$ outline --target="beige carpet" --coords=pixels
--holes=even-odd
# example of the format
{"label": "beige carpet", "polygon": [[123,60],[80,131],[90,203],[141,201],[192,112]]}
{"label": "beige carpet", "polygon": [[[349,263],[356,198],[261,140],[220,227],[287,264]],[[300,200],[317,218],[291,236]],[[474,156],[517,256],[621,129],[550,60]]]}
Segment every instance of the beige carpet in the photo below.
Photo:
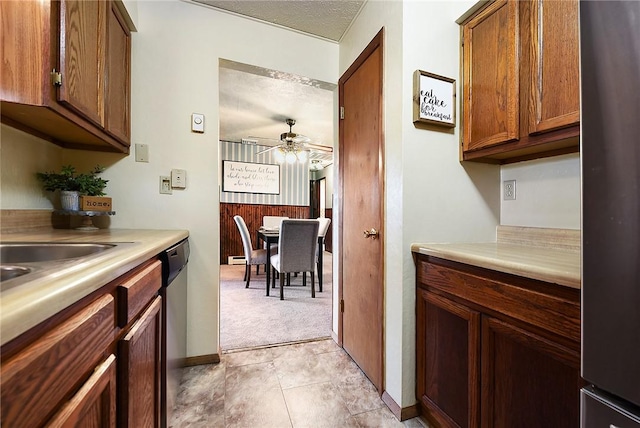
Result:
{"label": "beige carpet", "polygon": [[253,267],[250,287],[245,289],[244,265],[221,265],[220,276],[220,287],[221,291],[220,304],[221,311],[220,342],[223,351],[299,341],[327,337],[331,336],[332,270],[331,253],[324,252],[323,293],[318,292],[316,283],[316,298],[311,298],[310,279],[307,274],[307,286],[302,287],[302,276],[292,277],[291,286],[285,286],[283,301],[279,300],[279,284],[276,280],[276,289],[270,289],[270,296],[266,297],[265,290],[266,277],[262,268],[257,276]]}

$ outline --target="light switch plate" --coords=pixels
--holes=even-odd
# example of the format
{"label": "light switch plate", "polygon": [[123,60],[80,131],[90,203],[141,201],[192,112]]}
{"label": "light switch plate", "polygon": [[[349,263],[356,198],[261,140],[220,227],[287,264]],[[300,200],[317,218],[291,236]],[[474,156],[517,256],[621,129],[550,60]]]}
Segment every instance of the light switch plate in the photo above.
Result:
{"label": "light switch plate", "polygon": [[171,187],[174,188],[182,188],[182,189],[186,188],[186,170],[176,169],[172,169],[171,172]]}
{"label": "light switch plate", "polygon": [[138,162],[144,162],[148,163],[149,161],[149,149],[147,144],[135,144],[135,161]]}
{"label": "light switch plate", "polygon": [[159,193],[162,194],[172,194],[171,182],[171,178],[168,176],[160,176],[159,183]]}
{"label": "light switch plate", "polygon": [[204,115],[202,114],[193,113],[191,117],[192,127],[192,131],[195,132],[200,133],[204,133]]}

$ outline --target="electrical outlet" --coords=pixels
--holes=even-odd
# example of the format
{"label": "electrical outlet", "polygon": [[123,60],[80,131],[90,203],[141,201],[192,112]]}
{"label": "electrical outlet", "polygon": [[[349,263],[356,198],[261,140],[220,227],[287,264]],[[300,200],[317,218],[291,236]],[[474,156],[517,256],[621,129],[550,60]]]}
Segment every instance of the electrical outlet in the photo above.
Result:
{"label": "electrical outlet", "polygon": [[162,194],[172,194],[171,179],[171,177],[167,176],[160,176],[159,185],[159,193]]}
{"label": "electrical outlet", "polygon": [[516,180],[505,180],[503,183],[503,200],[516,200]]}

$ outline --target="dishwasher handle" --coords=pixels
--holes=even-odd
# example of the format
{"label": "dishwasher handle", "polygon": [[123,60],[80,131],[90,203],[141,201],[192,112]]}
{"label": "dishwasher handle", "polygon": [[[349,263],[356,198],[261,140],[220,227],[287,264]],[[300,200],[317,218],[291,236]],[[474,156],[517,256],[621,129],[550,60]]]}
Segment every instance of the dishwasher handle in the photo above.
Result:
{"label": "dishwasher handle", "polygon": [[181,272],[188,262],[190,251],[188,238],[164,251],[161,255],[163,276],[162,274],[162,282],[164,287],[169,286],[176,276]]}

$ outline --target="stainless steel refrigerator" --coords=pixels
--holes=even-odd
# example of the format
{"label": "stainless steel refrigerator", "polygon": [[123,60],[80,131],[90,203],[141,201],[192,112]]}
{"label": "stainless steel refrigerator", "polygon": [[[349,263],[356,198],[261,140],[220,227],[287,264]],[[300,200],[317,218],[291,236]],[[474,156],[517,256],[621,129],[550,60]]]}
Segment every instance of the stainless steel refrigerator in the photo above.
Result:
{"label": "stainless steel refrigerator", "polygon": [[590,385],[581,390],[581,426],[588,428],[640,428],[640,1],[591,1],[580,0],[581,65],[581,145],[582,179],[582,376]]}

